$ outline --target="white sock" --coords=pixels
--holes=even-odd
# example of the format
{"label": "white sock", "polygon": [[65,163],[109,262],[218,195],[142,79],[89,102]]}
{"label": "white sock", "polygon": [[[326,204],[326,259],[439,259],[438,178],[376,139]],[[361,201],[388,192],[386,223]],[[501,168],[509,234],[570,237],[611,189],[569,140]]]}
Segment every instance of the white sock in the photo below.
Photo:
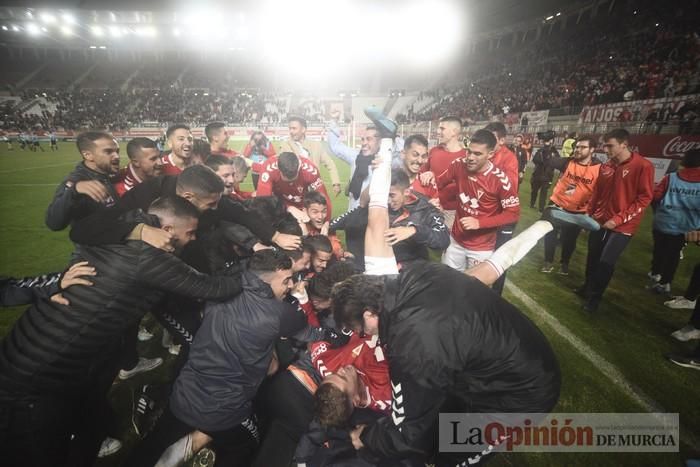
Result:
{"label": "white sock", "polygon": [[509,268],[520,261],[537,243],[537,242],[549,232],[553,230],[552,224],[549,221],[539,220],[532,225],[497,249],[486,262],[493,266],[500,276]]}
{"label": "white sock", "polygon": [[188,461],[193,457],[192,446],[192,438],[191,434],[188,434],[168,447],[163,453],[154,467],[177,467]]}
{"label": "white sock", "polygon": [[391,181],[391,165],[393,141],[389,138],[383,138],[381,142],[380,148],[375,158],[380,160],[379,164],[373,171],[369,187],[369,207],[387,207],[388,203],[388,198]]}

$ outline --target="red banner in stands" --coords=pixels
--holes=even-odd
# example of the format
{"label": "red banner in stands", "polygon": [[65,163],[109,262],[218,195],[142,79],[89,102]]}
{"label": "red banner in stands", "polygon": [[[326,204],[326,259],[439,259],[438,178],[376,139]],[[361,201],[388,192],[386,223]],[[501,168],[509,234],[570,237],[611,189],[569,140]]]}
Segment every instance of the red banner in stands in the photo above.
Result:
{"label": "red banner in stands", "polygon": [[659,112],[654,120],[663,120],[664,114],[668,113],[672,114],[676,112],[685,102],[694,100],[698,98],[699,94],[665,98],[630,101],[591,106],[586,106],[582,109],[579,119],[579,124],[606,123],[636,121],[641,121],[654,111]]}

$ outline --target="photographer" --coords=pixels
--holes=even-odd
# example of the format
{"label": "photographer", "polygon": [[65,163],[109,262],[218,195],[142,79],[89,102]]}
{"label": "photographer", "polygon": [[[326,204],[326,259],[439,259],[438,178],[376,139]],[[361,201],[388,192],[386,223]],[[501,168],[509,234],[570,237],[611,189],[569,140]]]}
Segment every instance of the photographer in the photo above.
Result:
{"label": "photographer", "polygon": [[553,179],[554,170],[550,162],[551,159],[560,157],[559,153],[553,145],[555,134],[553,131],[541,132],[537,134],[538,138],[545,143],[536,153],[533,158],[533,162],[535,166],[531,181],[531,198],[530,207],[534,209],[539,194],[539,211],[543,212],[547,199],[548,189]]}
{"label": "photographer", "polygon": [[[264,163],[268,158],[276,155],[274,147],[262,131],[254,131],[249,141],[243,150],[243,156],[251,159],[255,163]],[[257,188],[259,174],[254,171],[252,175],[253,184],[256,190]]]}

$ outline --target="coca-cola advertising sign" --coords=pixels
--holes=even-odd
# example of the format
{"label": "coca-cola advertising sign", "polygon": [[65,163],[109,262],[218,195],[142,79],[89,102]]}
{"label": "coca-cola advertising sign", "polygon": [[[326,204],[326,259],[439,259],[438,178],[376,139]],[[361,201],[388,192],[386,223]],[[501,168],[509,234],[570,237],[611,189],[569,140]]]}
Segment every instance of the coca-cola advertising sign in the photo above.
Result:
{"label": "coca-cola advertising sign", "polygon": [[630,145],[632,149],[647,157],[657,157],[677,159],[681,158],[684,153],[693,149],[700,149],[700,135],[632,135],[630,139]]}

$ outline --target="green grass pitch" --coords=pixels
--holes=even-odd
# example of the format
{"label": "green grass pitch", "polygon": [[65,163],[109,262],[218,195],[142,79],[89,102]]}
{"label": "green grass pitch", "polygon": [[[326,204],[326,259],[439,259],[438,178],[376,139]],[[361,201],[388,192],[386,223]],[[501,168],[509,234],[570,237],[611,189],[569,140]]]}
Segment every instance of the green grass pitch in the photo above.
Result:
{"label": "green grass pitch", "polygon": [[[668,335],[686,323],[690,314],[690,310],[670,310],[663,306],[664,297],[647,292],[644,287],[651,257],[651,213],[647,212],[643,224],[618,263],[616,273],[597,316],[589,317],[580,310],[581,303],[571,290],[581,282],[586,250],[586,235],[581,235],[568,277],[538,272],[544,256],[541,243],[519,264],[508,273],[508,278],[598,354],[615,366],[632,385],[642,391],[668,412],[679,412],[684,434],[700,440],[700,372],[675,366],[663,358],[663,353],[690,351],[697,342],[679,343]],[[73,143],[61,143],[58,152],[33,153],[16,148],[10,151],[0,142],[0,274],[7,276],[22,276],[62,270],[67,263],[72,247],[66,232],[52,232],[44,225],[44,213],[57,185],[80,159]],[[560,401],[555,412],[640,412],[644,411],[626,391],[609,379],[565,339],[507,290],[504,296],[517,305],[537,323],[550,340],[558,356],[563,374],[563,383]],[[492,460],[494,466],[610,466],[631,465],[677,466],[690,457],[700,457],[700,452],[682,443],[678,454],[591,454],[564,453],[505,454]],[[111,397],[117,412],[124,415],[120,421],[125,447],[120,453],[98,461],[98,466],[118,466],[136,439],[129,421],[133,391],[145,382],[164,381],[168,376],[173,358],[160,345],[159,333],[152,341],[139,344],[141,356],[162,356],[167,362],[157,370],[114,385]],[[688,244],[673,284],[673,294],[680,295],[684,291],[694,265],[700,261],[700,247]],[[526,181],[520,192],[523,206],[519,229],[531,224],[539,215],[529,208],[529,185]],[[24,308],[17,307],[3,310],[0,314],[0,336],[5,335]],[[347,198],[332,196],[334,215],[342,214],[347,205]],[[348,181],[349,167],[341,161],[336,160],[344,186]],[[329,183],[326,169],[322,168],[324,179]],[[123,165],[127,160],[122,143]]]}

